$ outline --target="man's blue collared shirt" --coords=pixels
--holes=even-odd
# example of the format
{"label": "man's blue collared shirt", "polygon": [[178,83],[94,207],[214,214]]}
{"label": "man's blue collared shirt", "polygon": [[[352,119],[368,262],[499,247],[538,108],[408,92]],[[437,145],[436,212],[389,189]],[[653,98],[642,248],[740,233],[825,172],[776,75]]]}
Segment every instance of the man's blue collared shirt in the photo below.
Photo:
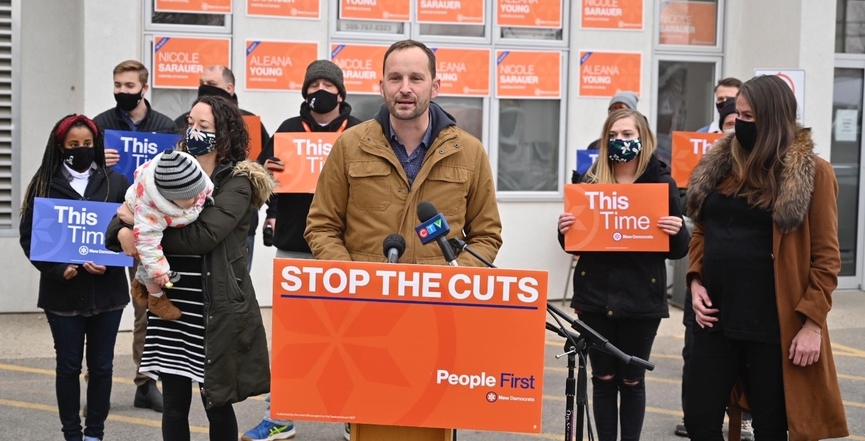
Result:
{"label": "man's blue collared shirt", "polygon": [[390,143],[399,161],[403,167],[409,182],[409,186],[411,186],[422,166],[424,159],[429,148],[431,141],[433,122],[431,116],[428,127],[421,142],[413,152],[409,155],[406,148],[397,138],[392,126],[390,128]]}

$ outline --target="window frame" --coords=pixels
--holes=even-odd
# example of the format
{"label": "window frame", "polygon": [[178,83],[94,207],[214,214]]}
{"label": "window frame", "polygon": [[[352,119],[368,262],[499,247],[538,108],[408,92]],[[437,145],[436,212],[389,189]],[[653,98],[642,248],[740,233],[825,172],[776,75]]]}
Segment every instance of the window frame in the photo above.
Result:
{"label": "window frame", "polygon": [[659,52],[683,53],[690,54],[724,54],[724,33],[726,5],[726,0],[717,0],[716,19],[716,44],[712,46],[682,45],[660,44],[660,18],[661,4],[670,2],[668,0],[654,2],[653,14],[653,18],[655,25],[653,31],[653,48],[656,54]]}
{"label": "window frame", "polygon": [[[411,27],[410,34],[412,39],[432,43],[446,45],[463,45],[467,44],[484,45],[492,45],[493,25],[495,10],[494,5],[498,3],[495,1],[484,0],[485,16],[484,25],[484,37],[455,36],[447,35],[423,34],[421,31],[421,25],[434,25],[443,23],[421,23],[417,21],[417,7],[415,6],[418,0],[412,0],[412,20],[409,26]],[[458,24],[454,23],[448,25],[461,26]],[[480,26],[478,25],[467,25],[470,26]]]}
{"label": "window frame", "polygon": [[[413,34],[412,27],[416,24],[415,19],[416,9],[414,6],[414,1],[410,1],[410,21],[406,22],[392,21],[381,21],[384,22],[403,23],[403,33],[354,32],[356,31],[339,31],[338,28],[340,8],[340,0],[329,0],[330,10],[328,22],[328,29],[329,33],[328,44],[328,48],[333,40],[351,42],[359,42],[369,44],[381,44],[381,41],[386,40],[393,42],[398,40],[410,38]],[[366,21],[375,22],[380,22],[376,20],[348,20],[362,22]]]}
{"label": "window frame", "polygon": [[[144,34],[177,33],[183,34],[187,33],[227,35],[233,38],[233,14],[204,14],[207,15],[225,15],[225,24],[221,26],[191,25],[153,23],[154,4],[154,0],[143,0],[143,4]],[[239,13],[235,9],[234,13]]]}
{"label": "window frame", "polygon": [[[508,47],[512,47],[516,50],[529,48],[547,50],[567,50],[570,46],[571,24],[570,20],[571,16],[571,4],[574,0],[562,0],[562,40],[556,40],[533,39],[501,37],[502,28],[509,28],[512,26],[499,26],[495,6],[499,5],[497,0],[491,2],[493,5],[493,10],[490,17],[492,25],[492,44],[494,49],[498,49],[499,46]],[[527,29],[554,29],[552,28],[524,28]]]}
{"label": "window frame", "polygon": [[[561,202],[564,196],[564,188],[566,172],[567,153],[568,103],[569,82],[568,73],[570,50],[559,50],[561,58],[560,70],[561,88],[560,105],[558,151],[558,171],[557,188],[553,191],[500,191],[497,186],[498,179],[499,139],[498,135],[500,127],[498,118],[489,118],[489,129],[490,143],[487,148],[492,172],[496,188],[497,200],[503,202]],[[491,86],[491,99],[489,115],[499,115],[501,98],[495,96],[495,82]],[[506,45],[508,46],[493,46],[491,73],[494,82],[496,72],[495,59],[495,50],[525,50],[517,46]],[[517,98],[517,100],[537,100],[534,98]],[[536,99],[546,101],[551,99],[542,97]]]}
{"label": "window frame", "polygon": [[21,204],[24,190],[27,184],[18,185],[21,181],[20,153],[22,148],[21,143],[21,33],[21,0],[11,0],[11,119],[12,123],[11,134],[11,162],[10,166],[11,172],[11,222],[9,228],[0,228],[0,237],[19,237],[19,231],[20,217],[16,215]]}

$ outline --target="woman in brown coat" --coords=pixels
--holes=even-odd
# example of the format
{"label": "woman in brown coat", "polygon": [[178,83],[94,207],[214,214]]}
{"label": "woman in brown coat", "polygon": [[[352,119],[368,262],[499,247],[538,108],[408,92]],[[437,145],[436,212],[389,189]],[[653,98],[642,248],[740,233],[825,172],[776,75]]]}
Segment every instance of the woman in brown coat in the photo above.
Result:
{"label": "woman in brown coat", "polygon": [[837,183],[831,165],[814,154],[810,131],[796,124],[796,100],[790,88],[776,76],[759,76],[743,84],[736,101],[738,116],[735,135],[719,140],[691,175],[686,214],[696,222],[690,249],[691,264],[687,277],[697,321],[689,378],[692,385],[688,391],[685,423],[691,440],[723,440],[722,429],[725,408],[736,380],[743,381],[753,416],[754,437],[759,441],[784,440],[799,441],[843,437],[849,435],[830,345],[827,318],[841,265],[837,232]]}

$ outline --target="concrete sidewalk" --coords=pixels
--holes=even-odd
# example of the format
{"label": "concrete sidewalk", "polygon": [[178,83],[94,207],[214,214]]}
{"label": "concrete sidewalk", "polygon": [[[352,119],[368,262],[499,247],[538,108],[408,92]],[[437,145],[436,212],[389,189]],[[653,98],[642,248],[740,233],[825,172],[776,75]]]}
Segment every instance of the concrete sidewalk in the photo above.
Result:
{"label": "concrete sidewalk", "polygon": [[[53,343],[44,314],[10,314],[0,316],[0,411],[5,439],[28,440],[61,439],[59,419],[57,415],[53,376],[54,362]],[[829,319],[835,358],[853,440],[865,441],[865,293],[853,291],[835,293],[834,306]],[[681,418],[680,400],[681,352],[683,342],[682,311],[671,307],[671,318],[663,321],[654,346],[652,360],[658,367],[647,375],[647,410],[642,439],[647,440],[683,441],[673,434],[673,427]],[[115,356],[114,387],[112,395],[112,411],[106,426],[106,440],[148,440],[161,438],[160,414],[151,411],[133,408],[132,403],[135,388],[132,382],[134,368],[131,358],[131,332],[123,332],[118,335]],[[544,382],[544,411],[542,433],[535,435],[466,431],[459,431],[460,441],[500,441],[542,439],[563,439],[565,360],[553,358],[561,350],[562,340],[548,332]],[[297,440],[341,440],[340,425],[299,421]],[[259,396],[235,406],[241,432],[259,423],[265,405]],[[193,402],[190,417],[194,440],[207,440],[207,421],[200,402],[196,398]],[[270,339],[271,309],[263,309],[262,313]]]}

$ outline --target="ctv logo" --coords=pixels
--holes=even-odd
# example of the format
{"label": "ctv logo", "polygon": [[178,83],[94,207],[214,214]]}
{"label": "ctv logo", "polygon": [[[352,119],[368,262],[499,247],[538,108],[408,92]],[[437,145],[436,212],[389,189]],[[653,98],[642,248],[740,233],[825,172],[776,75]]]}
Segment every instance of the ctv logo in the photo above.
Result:
{"label": "ctv logo", "polygon": [[437,218],[432,224],[427,226],[418,233],[424,238],[430,236],[428,235],[433,235],[440,229],[442,225],[442,220]]}
{"label": "ctv logo", "polygon": [[437,214],[437,215],[429,219],[416,227],[416,232],[422,243],[425,244],[435,239],[440,236],[445,236],[450,232],[450,228],[446,220],[441,214]]}

